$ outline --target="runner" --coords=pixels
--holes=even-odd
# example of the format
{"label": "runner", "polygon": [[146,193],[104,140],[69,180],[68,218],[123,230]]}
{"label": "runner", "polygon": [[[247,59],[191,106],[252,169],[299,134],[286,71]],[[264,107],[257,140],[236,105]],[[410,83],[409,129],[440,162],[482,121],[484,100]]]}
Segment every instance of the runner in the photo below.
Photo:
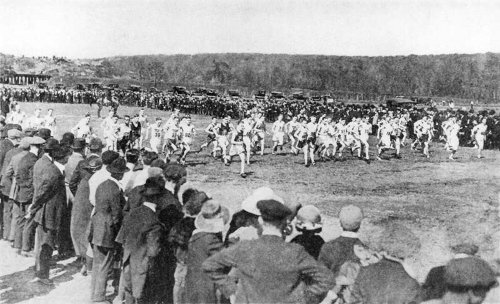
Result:
{"label": "runner", "polygon": [[365,116],[360,123],[358,127],[360,144],[361,144],[361,148],[358,151],[358,158],[361,158],[361,149],[364,148],[364,153],[365,159],[368,163],[370,161],[369,154],[369,145],[368,141],[369,139],[369,135],[371,132],[373,128],[371,124],[369,122],[369,117]]}
{"label": "runner", "polygon": [[384,151],[389,149],[393,149],[392,145],[391,144],[391,135],[393,132],[393,128],[392,124],[388,121],[389,118],[390,117],[386,116],[381,119],[379,126],[377,137],[379,140],[377,146],[377,160],[382,160],[380,156]]}
{"label": "runner", "polygon": [[21,106],[18,104],[15,105],[15,110],[12,112],[8,113],[6,119],[6,123],[17,124],[21,126],[24,126],[24,124],[26,121],[27,117],[25,112],[21,111]]}
{"label": "runner", "polygon": [[265,142],[265,136],[267,132],[266,129],[265,119],[261,111],[257,115],[253,131],[254,136],[253,137],[253,141],[252,145],[257,149],[258,149],[258,143],[260,143],[260,154],[264,156]]}
{"label": "runner", "polygon": [[53,116],[53,110],[54,109],[50,108],[47,110],[47,114],[44,118],[44,127],[50,130],[51,130],[51,134],[55,134],[56,132],[56,118],[57,117]]}
{"label": "runner", "polygon": [[454,157],[458,149],[459,143],[458,133],[460,130],[460,122],[457,122],[456,118],[454,117],[453,116],[450,123],[448,137],[449,135],[449,147],[448,149],[450,152],[449,160],[455,160],[455,158]]}
{"label": "runner", "polygon": [[229,135],[232,131],[234,129],[230,122],[230,117],[228,116],[223,119],[223,121],[218,125],[217,130],[217,144],[221,149],[222,156],[222,160],[226,165],[230,165],[228,163],[227,149],[229,145],[229,141],[228,137]]}
{"label": "runner", "polygon": [[86,140],[87,144],[91,142],[89,141],[94,137],[96,137],[90,125],[91,116],[90,113],[87,113],[84,118],[83,118],[78,122],[76,126],[71,129],[71,131],[75,136],[75,138],[82,138]]}
{"label": "runner", "polygon": [[481,153],[484,147],[484,144],[488,128],[486,124],[487,122],[487,118],[483,118],[480,123],[473,128],[471,132],[471,137],[474,141],[475,143],[475,147],[478,151],[477,158],[482,158],[482,157]]}
{"label": "runner", "polygon": [[240,176],[244,178],[247,176],[245,172],[245,165],[246,161],[245,159],[246,155],[243,140],[245,124],[243,120],[240,120],[236,128],[232,133],[231,140],[231,147],[229,153],[229,159],[231,160],[233,156],[238,155],[240,159]]}
{"label": "runner", "polygon": [[180,121],[178,116],[176,116],[168,123],[163,127],[164,133],[164,143],[163,148],[165,155],[165,161],[170,163],[170,156],[174,154],[178,150],[178,146],[179,134],[180,126],[179,128]]}
{"label": "runner", "polygon": [[291,146],[290,152],[294,154],[298,154],[298,150],[297,145],[298,141],[297,136],[297,132],[299,127],[299,123],[297,120],[297,116],[293,116],[291,120],[286,124],[286,128],[285,129],[287,133]]}
{"label": "runner", "polygon": [[284,138],[285,134],[285,124],[283,120],[283,116],[281,113],[273,124],[272,129],[273,136],[272,138],[273,144],[272,153],[273,155],[277,152],[278,146],[280,149],[280,151],[283,151]]}
{"label": "runner", "polygon": [[213,116],[211,122],[204,131],[207,133],[207,138],[206,142],[202,144],[199,151],[200,151],[208,146],[213,143],[213,148],[212,155],[215,157],[217,149],[217,117]]}
{"label": "runner", "polygon": [[39,108],[37,108],[34,113],[34,116],[27,118],[24,123],[25,124],[23,127],[37,130],[44,127],[45,123],[45,120],[41,115],[42,110]]}
{"label": "runner", "polygon": [[185,161],[187,155],[191,149],[191,145],[193,141],[196,134],[195,126],[191,124],[191,119],[190,115],[185,117],[185,122],[184,124],[180,126],[180,133],[181,145],[180,143],[181,149],[181,155],[178,160],[179,164],[185,165]]}
{"label": "runner", "polygon": [[163,153],[164,132],[164,128],[162,125],[162,118],[158,116],[155,120],[155,124],[153,124],[148,128],[149,130],[149,143],[151,150],[151,151],[155,152],[159,155]]}

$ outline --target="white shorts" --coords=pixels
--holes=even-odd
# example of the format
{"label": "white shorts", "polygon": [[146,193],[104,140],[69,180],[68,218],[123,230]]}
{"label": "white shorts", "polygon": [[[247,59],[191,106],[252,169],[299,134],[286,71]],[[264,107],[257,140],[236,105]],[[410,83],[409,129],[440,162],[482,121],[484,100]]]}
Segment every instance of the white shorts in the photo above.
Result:
{"label": "white shorts", "polygon": [[185,137],[182,139],[182,143],[185,145],[189,145],[188,146],[192,144],[193,139],[190,137]]}
{"label": "white shorts", "polygon": [[217,142],[219,146],[223,147],[227,147],[229,145],[229,141],[227,137],[222,135],[217,137]]}
{"label": "white shorts", "polygon": [[454,151],[458,150],[459,144],[459,138],[456,136],[451,136],[449,139],[448,145],[449,144],[451,150],[456,150]]}
{"label": "white shorts", "polygon": [[274,142],[278,142],[278,145],[283,145],[284,141],[284,134],[285,136],[284,132],[276,132],[273,134],[272,141]]}
{"label": "white shorts", "polygon": [[475,139],[476,144],[478,147],[478,148],[482,150],[484,148],[484,144],[485,138],[484,136],[476,136]]}
{"label": "white shorts", "polygon": [[239,143],[238,145],[232,144],[229,153],[230,156],[237,155],[244,153],[245,153],[245,150],[242,144],[240,145]]}
{"label": "white shorts", "polygon": [[379,141],[379,146],[382,147],[391,147],[391,140],[390,135],[385,135],[381,137]]}

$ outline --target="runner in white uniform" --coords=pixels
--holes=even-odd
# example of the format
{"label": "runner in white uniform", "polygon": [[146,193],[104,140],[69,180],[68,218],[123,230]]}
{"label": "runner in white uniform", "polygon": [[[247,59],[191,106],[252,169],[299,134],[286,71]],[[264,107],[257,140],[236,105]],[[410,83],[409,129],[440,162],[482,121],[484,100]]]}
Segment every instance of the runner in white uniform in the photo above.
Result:
{"label": "runner in white uniform", "polygon": [[141,132],[139,142],[139,149],[142,149],[144,145],[145,140],[146,140],[149,127],[149,123],[147,117],[144,112],[146,111],[144,109],[140,109],[139,113],[138,120],[141,126]]}
{"label": "runner in white uniform", "polygon": [[449,134],[448,134],[450,138],[449,141],[449,148],[450,154],[449,159],[451,160],[455,160],[454,156],[458,150],[459,142],[458,134],[460,129],[461,128],[459,123],[457,122],[456,118],[453,117],[449,128]]}
{"label": "runner in white uniform", "polygon": [[255,123],[253,131],[253,145],[256,149],[258,147],[257,143],[260,143],[260,154],[264,156],[265,142],[265,136],[267,132],[266,129],[265,119],[262,113],[258,113]]}
{"label": "runner in white uniform", "polygon": [[163,144],[166,162],[170,162],[170,156],[175,153],[178,149],[179,129],[180,129],[179,124],[179,117],[175,117],[163,127],[164,135],[164,144]]}
{"label": "runner in white uniform", "polygon": [[243,141],[245,124],[243,120],[240,120],[236,128],[231,135],[231,145],[229,153],[229,159],[231,160],[233,156],[238,155],[240,159],[240,176],[244,178],[246,177],[245,168],[246,159],[245,147]]}
{"label": "runner in white uniform", "polygon": [[477,158],[482,158],[482,157],[481,153],[484,147],[484,144],[487,132],[487,124],[486,126],[487,119],[483,118],[481,122],[473,128],[471,132],[471,136],[475,142],[475,147],[476,147],[478,151]]}
{"label": "runner in white uniform", "polygon": [[8,113],[6,119],[6,123],[17,124],[23,127],[25,127],[26,117],[27,119],[26,113],[22,111],[19,104],[16,104],[15,107],[15,111],[13,112]]}
{"label": "runner in white uniform", "polygon": [[303,150],[304,152],[304,156],[305,166],[308,167],[309,165],[308,161],[310,157],[310,163],[311,165],[315,165],[314,153],[316,147],[316,143],[318,127],[318,123],[316,123],[316,119],[315,115],[310,117],[310,121],[306,126],[306,130],[307,134],[306,143]]}
{"label": "runner in white uniform", "polygon": [[345,124],[345,119],[341,118],[340,118],[338,123],[336,124],[337,136],[337,141],[340,146],[338,150],[339,154],[339,158],[342,158],[342,155],[343,151],[347,144],[347,128]]}
{"label": "runner in white uniform", "polygon": [[297,144],[298,142],[297,137],[297,133],[299,125],[298,121],[296,116],[293,116],[291,120],[287,123],[285,129],[291,144],[291,151],[289,152],[296,154],[298,153]]}
{"label": "runner in white uniform", "polygon": [[283,148],[285,132],[285,124],[283,120],[283,116],[281,113],[273,124],[272,129],[273,135],[272,139],[273,143],[272,154],[276,153],[278,148],[278,146],[282,152]]}
{"label": "runner in white uniform", "polygon": [[252,138],[253,134],[252,133],[255,123],[254,118],[253,120],[252,116],[248,116],[247,118],[243,120],[244,125],[243,130],[243,142],[246,154],[246,160],[248,165],[250,165],[250,159],[252,151]]}
{"label": "runner in white uniform", "polygon": [[56,121],[56,117],[53,116],[53,109],[51,108],[49,108],[47,112],[47,114],[44,118],[44,127],[50,130],[51,130],[51,134],[55,134],[56,130],[56,125],[57,125]]}
{"label": "runner in white uniform", "polygon": [[196,134],[196,130],[194,126],[194,125],[191,124],[191,118],[192,117],[189,116],[185,117],[185,122],[180,128],[181,149],[181,155],[179,158],[179,163],[183,165],[185,165],[185,161],[187,155],[191,149],[190,145],[191,145],[193,141]]}
{"label": "runner in white uniform", "polygon": [[384,151],[388,149],[392,149],[391,144],[391,135],[393,132],[393,128],[392,124],[388,121],[388,117],[384,117],[380,122],[377,137],[379,139],[377,147],[377,160],[382,160],[380,156]]}
{"label": "runner in white uniform", "polygon": [[85,117],[80,120],[75,127],[72,128],[71,131],[75,136],[77,138],[81,138],[85,139],[87,143],[90,143],[90,140],[95,136],[92,129],[89,124],[90,124],[90,120],[91,118],[90,114],[86,114]]}
{"label": "runner in white uniform", "polygon": [[222,156],[222,160],[226,165],[230,165],[228,163],[228,152],[227,150],[229,146],[229,138],[230,134],[234,128],[233,127],[230,122],[230,118],[229,116],[224,118],[222,122],[217,126],[217,143],[219,147],[221,147]]}
{"label": "runner in white uniform", "polygon": [[370,160],[369,155],[369,142],[368,144],[369,134],[370,134],[372,130],[372,126],[369,122],[369,117],[367,116],[363,118],[363,120],[359,123],[358,127],[359,135],[359,139],[361,146],[361,147],[358,151],[358,158],[361,158],[361,149],[364,148],[365,161],[369,161]]}
{"label": "runner in white uniform", "polygon": [[431,157],[429,155],[429,144],[432,138],[433,134],[433,130],[432,121],[426,116],[424,116],[421,121],[416,127],[416,131],[419,135],[419,140],[423,148],[422,152],[427,158]]}
{"label": "runner in white uniform", "polygon": [[43,111],[39,108],[38,107],[35,111],[34,116],[30,117],[27,119],[26,120],[23,127],[37,130],[44,127],[45,121],[46,120],[42,117],[41,116],[41,111]]}

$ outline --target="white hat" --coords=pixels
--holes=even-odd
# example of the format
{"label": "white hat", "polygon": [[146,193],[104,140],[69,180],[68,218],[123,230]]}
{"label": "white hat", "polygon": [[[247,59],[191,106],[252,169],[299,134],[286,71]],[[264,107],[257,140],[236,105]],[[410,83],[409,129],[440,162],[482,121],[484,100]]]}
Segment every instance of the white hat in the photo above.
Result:
{"label": "white hat", "polygon": [[284,200],[280,197],[274,193],[272,189],[268,187],[261,187],[254,190],[253,193],[244,200],[241,205],[242,210],[244,210],[252,214],[261,216],[261,214],[257,206],[257,202],[264,200],[275,200],[283,204],[284,204]]}

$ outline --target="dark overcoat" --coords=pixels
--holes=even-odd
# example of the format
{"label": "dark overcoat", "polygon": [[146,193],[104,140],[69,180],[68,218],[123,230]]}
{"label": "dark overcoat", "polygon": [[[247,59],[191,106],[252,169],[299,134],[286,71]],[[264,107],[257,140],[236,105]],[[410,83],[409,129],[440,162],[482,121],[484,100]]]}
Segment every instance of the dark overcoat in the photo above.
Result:
{"label": "dark overcoat", "polygon": [[192,235],[188,245],[188,252],[186,260],[187,272],[185,282],[185,294],[186,296],[185,303],[189,303],[193,304],[198,303],[217,303],[215,282],[211,280],[208,274],[203,271],[202,266],[203,262],[208,258],[223,249],[224,246],[221,234],[204,232],[200,232]]}
{"label": "dark overcoat", "polygon": [[110,179],[108,179],[99,185],[96,190],[96,198],[95,213],[91,219],[91,243],[98,246],[109,248],[115,248],[116,244],[115,240],[121,226],[123,218],[123,208],[125,204],[125,199],[123,195],[123,192],[116,182]]}
{"label": "dark overcoat", "polygon": [[130,267],[130,278],[124,281],[131,284],[131,286],[126,286],[126,290],[132,290],[134,298],[146,300],[143,296],[146,280],[150,276],[151,268],[153,265],[152,261],[158,254],[160,250],[160,237],[164,232],[163,227],[154,211],[143,205],[132,210],[125,218],[122,226],[116,240],[117,242],[122,244],[123,248],[123,265]]}
{"label": "dark overcoat", "polygon": [[18,187],[18,191],[15,199],[19,202],[24,203],[30,203],[33,198],[33,172],[34,166],[38,159],[37,155],[30,152],[21,159],[16,175],[15,174],[16,183]]}
{"label": "dark overcoat", "polygon": [[415,304],[420,303],[421,291],[418,282],[409,275],[405,270],[402,264],[398,262],[390,260],[384,258],[379,262],[366,267],[362,267],[356,279],[352,292],[351,299],[351,303],[382,304]]}
{"label": "dark overcoat", "polygon": [[51,160],[45,155],[36,162],[33,168],[33,187],[34,191],[31,212],[35,214],[34,221],[46,229],[58,231],[61,225],[62,215],[66,206],[66,194],[63,174]]}

